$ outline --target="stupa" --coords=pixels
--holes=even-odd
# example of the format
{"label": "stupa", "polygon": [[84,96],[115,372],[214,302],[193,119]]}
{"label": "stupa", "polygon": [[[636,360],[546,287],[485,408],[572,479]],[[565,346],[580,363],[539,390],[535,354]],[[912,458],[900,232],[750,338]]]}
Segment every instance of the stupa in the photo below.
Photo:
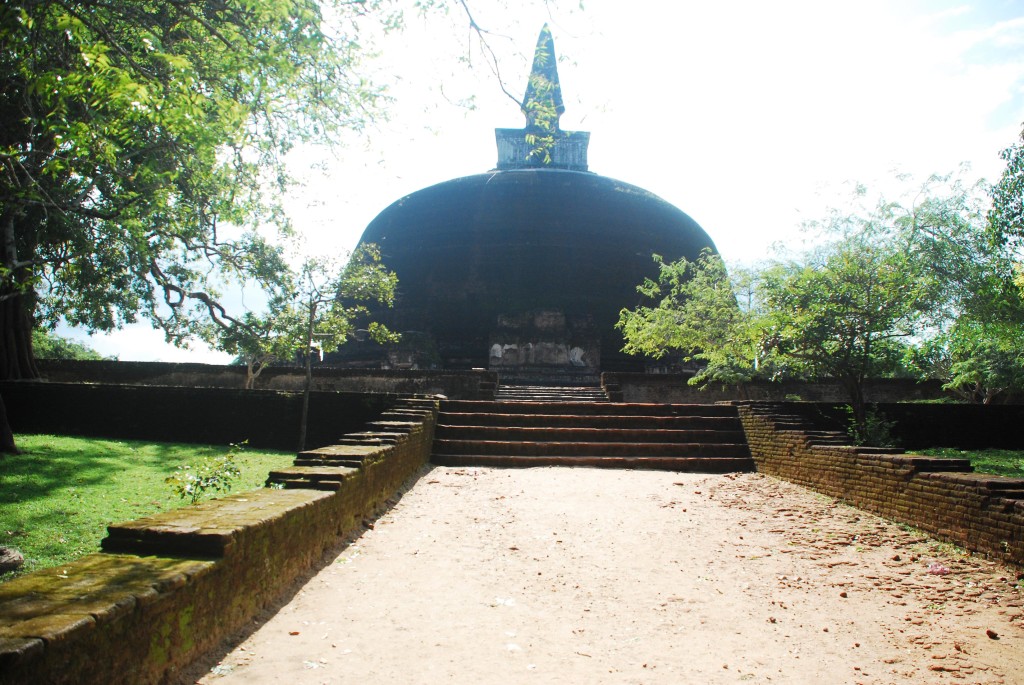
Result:
{"label": "stupa", "polygon": [[622,354],[623,339],[615,327],[621,309],[634,307],[642,300],[635,287],[657,273],[653,253],[671,261],[684,256],[691,259],[715,245],[701,227],[686,214],[647,190],[588,171],[589,132],[562,131],[558,121],[564,110],[552,36],[546,25],[540,33],[522,111],[527,121],[523,129],[496,129],[498,166],[489,172],[446,181],[403,197],[385,209],[366,227],[360,242],[379,245],[383,262],[399,276],[398,296],[393,309],[379,312],[376,317],[404,336],[404,342],[381,358],[382,365],[395,367],[482,368],[497,370],[504,382],[592,382],[602,370],[643,370],[643,361]]}

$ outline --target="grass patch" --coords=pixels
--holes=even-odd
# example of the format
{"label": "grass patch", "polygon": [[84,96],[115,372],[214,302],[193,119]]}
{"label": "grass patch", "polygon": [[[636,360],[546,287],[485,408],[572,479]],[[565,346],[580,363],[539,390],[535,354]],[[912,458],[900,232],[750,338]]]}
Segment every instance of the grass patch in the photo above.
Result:
{"label": "grass patch", "polygon": [[[0,582],[16,575],[64,563],[97,550],[108,525],[187,505],[164,480],[180,465],[197,463],[205,458],[223,456],[230,448],[223,446],[142,442],[46,435],[18,435],[16,441],[23,454],[0,457],[0,545],[18,548],[27,559],[22,569],[14,574],[0,575]],[[270,470],[292,464],[294,453],[244,449],[236,458],[242,473],[234,482],[233,493],[262,487]]]}
{"label": "grass patch", "polygon": [[954,448],[930,448],[922,450],[915,450],[915,453],[933,457],[946,458],[965,458],[970,460],[972,465],[977,472],[1016,478],[1024,478],[1024,450],[1014,450],[989,449],[981,450],[962,450]]}

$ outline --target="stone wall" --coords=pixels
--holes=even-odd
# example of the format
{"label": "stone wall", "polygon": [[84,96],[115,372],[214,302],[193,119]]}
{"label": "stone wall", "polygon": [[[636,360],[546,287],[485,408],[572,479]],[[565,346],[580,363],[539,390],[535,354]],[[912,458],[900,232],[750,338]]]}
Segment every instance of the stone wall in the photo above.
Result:
{"label": "stone wall", "polygon": [[357,466],[319,466],[320,478],[303,481],[295,477],[303,468],[293,466],[287,489],[265,489],[238,494],[111,527],[102,552],[0,584],[0,685],[31,683],[63,685],[122,683],[143,684],[168,682],[182,668],[244,626],[322,558],[323,553],[369,516],[429,461],[437,410],[435,399],[403,400],[395,408],[402,420],[388,422],[387,445],[367,434],[345,441],[358,448]]}
{"label": "stone wall", "polygon": [[[951,404],[886,402],[869,405],[881,416],[893,424],[891,431],[897,445],[905,449],[922,449],[932,447],[948,447],[962,449],[1024,449],[1024,404],[983,405],[973,404]],[[789,403],[789,411],[802,412],[813,412],[816,420],[828,423],[829,427],[842,430],[848,423],[847,406],[816,403]]]}
{"label": "stone wall", "polygon": [[[711,403],[737,400],[770,401],[847,402],[847,394],[837,383],[821,382],[753,382],[747,384],[740,390],[733,386],[710,385],[705,388],[698,388],[687,383],[692,374],[656,374],[607,372],[602,375],[604,385],[617,386],[622,392],[622,401],[646,403]],[[870,402],[902,402],[940,399],[948,396],[941,388],[939,381],[917,381],[910,379],[877,379],[867,383],[865,389],[866,400]]]}
{"label": "stone wall", "polygon": [[938,538],[1010,563],[1024,566],[1024,480],[972,473],[968,460],[935,459],[893,450],[847,446],[843,434],[823,429],[795,406],[776,403],[741,402],[737,405],[757,471],[802,485],[871,512],[918,528]]}
{"label": "stone wall", "polygon": [[[211,387],[243,389],[246,381],[246,368],[242,366],[182,363],[57,360],[38,360],[42,378],[51,382],[181,386],[186,387]],[[452,399],[483,400],[493,398],[493,389],[497,379],[495,374],[481,370],[458,371],[346,369],[316,365],[313,370],[313,390],[360,393],[441,394]],[[304,388],[304,370],[293,367],[268,367],[256,380],[255,389],[300,391]]]}
{"label": "stone wall", "polygon": [[[0,382],[0,388],[14,433],[49,433],[127,439],[218,444],[224,445],[246,441],[253,447],[289,450],[297,449],[302,393],[199,387],[195,388],[66,383],[20,382]],[[311,394],[307,445],[318,446],[332,443],[342,435],[358,429],[397,402],[399,395],[326,392],[315,392]]]}

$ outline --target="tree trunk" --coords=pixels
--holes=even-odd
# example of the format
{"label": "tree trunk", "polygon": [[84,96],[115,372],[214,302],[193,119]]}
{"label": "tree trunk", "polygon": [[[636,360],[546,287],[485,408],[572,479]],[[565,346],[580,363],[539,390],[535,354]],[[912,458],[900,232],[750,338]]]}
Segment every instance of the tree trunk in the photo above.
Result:
{"label": "tree trunk", "polygon": [[0,396],[0,454],[17,454],[19,451],[16,446],[12,430],[7,419],[6,410],[2,396]]}
{"label": "tree trunk", "polygon": [[29,297],[22,293],[16,293],[8,289],[1,289],[0,294],[0,380],[17,380],[38,378],[39,374],[32,351],[32,328],[31,315],[27,306]]}
{"label": "tree trunk", "polygon": [[[32,332],[31,315],[27,307],[30,297],[22,293],[16,293],[8,288],[0,289],[0,380],[21,380],[38,378],[39,374],[32,351]],[[0,398],[0,453],[17,453],[17,449],[2,398]]]}
{"label": "tree trunk", "polygon": [[302,453],[305,449],[308,419],[309,403],[312,379],[311,375],[313,333],[317,306],[312,296],[309,305],[309,316],[305,341],[305,379],[300,424],[298,451]]}
{"label": "tree trunk", "polygon": [[867,426],[866,405],[864,400],[863,385],[858,379],[847,379],[845,382],[850,400],[850,404],[853,415],[854,427],[859,439],[863,440],[867,432]]}

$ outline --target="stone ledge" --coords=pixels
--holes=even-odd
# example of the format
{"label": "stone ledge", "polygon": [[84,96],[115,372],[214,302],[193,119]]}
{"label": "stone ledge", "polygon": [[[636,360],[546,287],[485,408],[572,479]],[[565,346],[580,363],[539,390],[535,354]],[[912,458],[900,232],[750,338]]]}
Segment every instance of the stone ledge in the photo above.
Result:
{"label": "stone ledge", "polygon": [[286,488],[311,488],[321,490],[340,490],[346,481],[357,476],[359,472],[358,468],[342,466],[294,466],[271,471],[268,478],[268,482],[282,485]]}
{"label": "stone ledge", "polygon": [[336,444],[320,448],[303,451],[298,454],[299,457],[309,457],[313,458],[318,457],[333,458],[346,457],[362,459],[376,454],[383,448],[379,445],[355,444]]}
{"label": "stone ledge", "polygon": [[[991,474],[971,472],[962,473],[936,470],[935,472],[920,474],[924,478],[940,479],[953,483],[967,485],[996,492],[1003,496],[1010,494],[1003,491],[1024,492],[1024,479],[1011,478]],[[954,459],[946,461],[965,462],[969,464],[969,460]]]}
{"label": "stone ledge", "polygon": [[108,537],[101,542],[102,550],[114,552],[191,555],[203,557],[223,557],[229,554],[239,537],[251,530],[262,526],[329,496],[325,493],[298,490],[288,491],[268,488],[209,501],[108,527]]}
{"label": "stone ledge", "polygon": [[191,580],[207,572],[214,563],[207,561],[99,553],[86,556],[69,564],[40,571],[0,584],[0,666],[7,668],[42,655],[43,649],[76,641],[83,633],[117,620],[141,607],[160,601],[161,597],[178,590]]}

